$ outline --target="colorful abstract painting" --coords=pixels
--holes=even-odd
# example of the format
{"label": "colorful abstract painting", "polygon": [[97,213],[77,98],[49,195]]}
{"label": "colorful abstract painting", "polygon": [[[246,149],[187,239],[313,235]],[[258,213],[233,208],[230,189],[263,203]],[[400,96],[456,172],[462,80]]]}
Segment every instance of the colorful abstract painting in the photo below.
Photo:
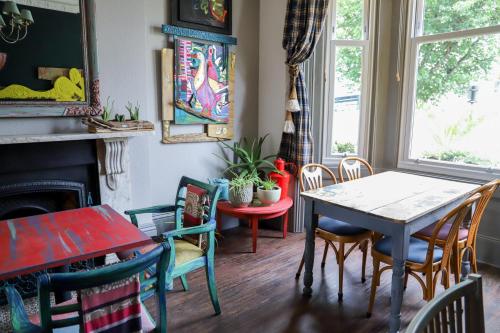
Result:
{"label": "colorful abstract painting", "polygon": [[197,124],[228,123],[230,111],[229,104],[229,92],[227,68],[227,56],[223,46],[215,44],[206,44],[184,39],[176,39],[175,52],[175,89],[174,93],[175,103],[175,124]]}

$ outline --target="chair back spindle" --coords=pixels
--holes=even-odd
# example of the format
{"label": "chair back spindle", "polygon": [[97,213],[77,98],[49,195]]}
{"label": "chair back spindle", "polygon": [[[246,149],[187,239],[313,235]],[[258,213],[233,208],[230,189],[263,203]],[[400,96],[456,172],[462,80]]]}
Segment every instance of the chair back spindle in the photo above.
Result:
{"label": "chair back spindle", "polygon": [[483,300],[482,293],[482,281],[480,275],[471,274],[467,280],[452,287],[433,299],[420,310],[411,322],[406,331],[408,333],[436,332],[469,333],[485,333]]}
{"label": "chair back spindle", "polygon": [[323,173],[325,173],[333,184],[337,184],[337,179],[333,172],[327,167],[321,164],[306,164],[301,168],[299,176],[300,186],[302,192],[304,191],[317,189],[323,187],[324,187],[323,180]]}
{"label": "chair back spindle", "polygon": [[347,157],[342,159],[338,167],[338,171],[340,182],[345,182],[344,173],[347,177],[347,180],[350,181],[358,179],[362,177],[362,165],[366,168],[369,175],[373,175],[374,173],[373,169],[369,163],[365,160],[361,158],[357,157]]}

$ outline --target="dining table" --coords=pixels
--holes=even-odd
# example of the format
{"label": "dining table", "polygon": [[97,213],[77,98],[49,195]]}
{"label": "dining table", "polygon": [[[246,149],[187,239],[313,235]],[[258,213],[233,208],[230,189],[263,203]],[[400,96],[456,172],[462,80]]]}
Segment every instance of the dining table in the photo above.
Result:
{"label": "dining table", "polygon": [[132,224],[124,217],[108,205],[100,205],[100,206],[88,207],[14,219],[0,221],[0,281],[52,268],[64,266],[113,253],[141,247],[153,243],[152,239]]}
{"label": "dining table", "polygon": [[[312,296],[313,268],[315,253],[315,230],[318,225],[318,216],[327,216],[357,226],[393,237],[392,248],[392,256],[393,262],[391,292],[391,301],[389,325],[389,332],[399,332],[401,325],[401,310],[403,297],[405,264],[408,255],[410,236],[436,222],[456,207],[480,185],[396,171],[389,171],[358,179],[300,193],[305,202],[305,211],[304,222],[306,233],[306,238],[304,254],[305,262],[305,269],[303,295]],[[468,275],[471,265],[466,257],[462,263],[462,276]]]}

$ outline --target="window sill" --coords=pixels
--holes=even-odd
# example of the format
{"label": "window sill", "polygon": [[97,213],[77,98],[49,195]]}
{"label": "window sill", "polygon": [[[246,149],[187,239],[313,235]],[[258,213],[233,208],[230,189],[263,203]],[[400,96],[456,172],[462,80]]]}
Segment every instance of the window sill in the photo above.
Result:
{"label": "window sill", "polygon": [[446,163],[440,162],[420,161],[418,162],[410,160],[399,161],[397,168],[402,171],[406,171],[429,176],[451,180],[461,181],[480,184],[500,177],[500,170],[490,170],[479,167],[462,167]]}

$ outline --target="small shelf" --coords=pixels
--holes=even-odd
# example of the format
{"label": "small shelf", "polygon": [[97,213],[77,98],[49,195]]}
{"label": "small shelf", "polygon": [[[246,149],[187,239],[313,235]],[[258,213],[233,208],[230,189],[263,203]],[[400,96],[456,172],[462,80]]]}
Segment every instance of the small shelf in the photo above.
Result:
{"label": "small shelf", "polygon": [[116,131],[118,132],[102,133],[90,133],[86,132],[68,133],[41,134],[37,135],[0,135],[0,145],[19,144],[32,143],[53,142],[70,141],[93,140],[104,139],[123,138],[147,136],[156,134],[154,131]]}

